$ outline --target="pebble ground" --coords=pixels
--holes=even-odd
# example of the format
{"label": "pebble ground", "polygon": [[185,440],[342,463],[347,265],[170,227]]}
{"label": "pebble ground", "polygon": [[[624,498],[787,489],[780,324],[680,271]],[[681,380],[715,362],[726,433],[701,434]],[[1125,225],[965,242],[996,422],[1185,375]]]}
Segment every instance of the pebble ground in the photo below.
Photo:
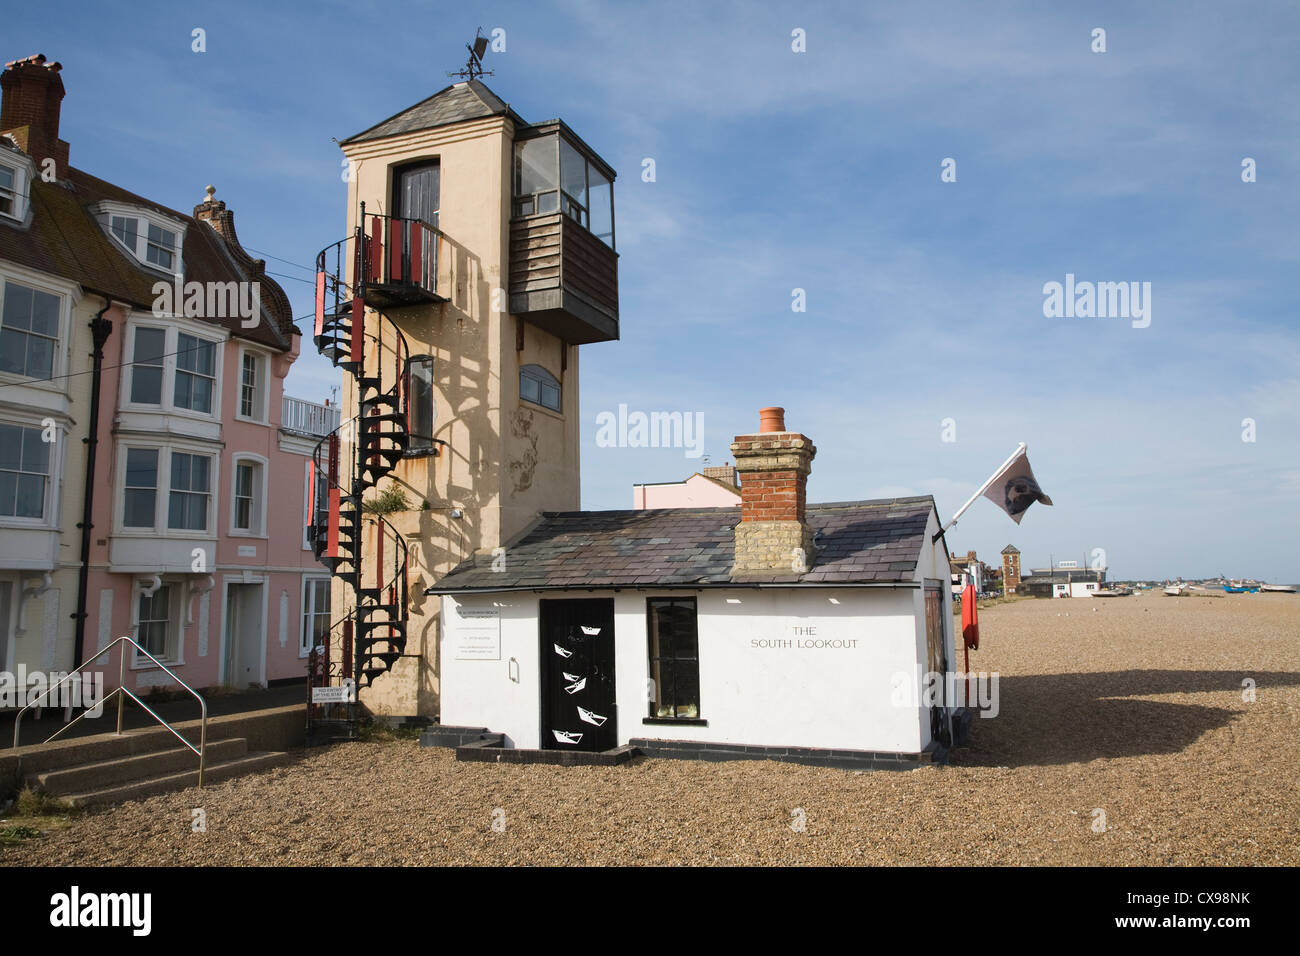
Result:
{"label": "pebble ground", "polygon": [[[1300,595],[1228,595],[1170,598],[1157,592],[1128,598],[1018,601],[987,609],[981,616],[982,649],[971,656],[971,670],[1000,673],[1000,714],[974,723],[971,745],[955,752],[949,765],[906,772],[852,772],[765,762],[707,763],[645,760],[620,768],[570,768],[457,763],[446,749],[420,749],[410,739],[349,743],[305,752],[292,764],[197,791],[169,794],[90,812],[0,850],[2,864],[317,865],[757,864],[1300,865]],[[193,832],[191,810],[206,812],[206,832]],[[1254,701],[1242,687],[1254,681]]]}

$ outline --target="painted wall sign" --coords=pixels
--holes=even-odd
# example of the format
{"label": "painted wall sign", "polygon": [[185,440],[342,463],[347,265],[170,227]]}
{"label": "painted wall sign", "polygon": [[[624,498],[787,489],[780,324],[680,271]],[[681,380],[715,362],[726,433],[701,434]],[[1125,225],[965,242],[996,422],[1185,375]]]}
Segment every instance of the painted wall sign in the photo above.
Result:
{"label": "painted wall sign", "polygon": [[456,642],[455,660],[501,660],[501,630],[500,611],[495,608],[458,608],[456,612],[459,619],[455,631]]}
{"label": "painted wall sign", "polygon": [[778,638],[750,638],[750,649],[796,649],[803,650],[848,649],[856,648],[859,643],[858,639],[831,636],[829,632],[839,629],[822,625],[802,623],[786,625],[785,631],[786,637]]}
{"label": "painted wall sign", "polygon": [[257,549],[255,545],[240,545],[238,548],[238,556],[243,557],[255,557],[257,553]]}

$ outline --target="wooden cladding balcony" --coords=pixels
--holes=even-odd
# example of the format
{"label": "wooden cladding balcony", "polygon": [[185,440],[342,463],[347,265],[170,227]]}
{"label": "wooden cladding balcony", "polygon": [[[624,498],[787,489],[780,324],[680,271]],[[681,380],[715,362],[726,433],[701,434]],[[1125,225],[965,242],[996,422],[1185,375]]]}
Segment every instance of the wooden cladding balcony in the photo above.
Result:
{"label": "wooden cladding balcony", "polygon": [[618,339],[617,254],[570,217],[558,213],[512,221],[510,243],[510,311],[573,345]]}

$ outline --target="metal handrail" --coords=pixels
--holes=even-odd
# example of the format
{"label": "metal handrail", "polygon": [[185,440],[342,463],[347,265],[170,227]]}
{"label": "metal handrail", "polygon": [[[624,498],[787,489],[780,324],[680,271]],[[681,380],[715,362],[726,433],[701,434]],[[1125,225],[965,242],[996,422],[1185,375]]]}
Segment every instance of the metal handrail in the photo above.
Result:
{"label": "metal handrail", "polygon": [[[116,734],[122,734],[124,696],[129,697],[199,757],[198,788],[202,789],[205,765],[207,707],[204,698],[195,691],[172,671],[131,638],[125,635],[116,639],[81,665],[70,672],[17,713],[14,725],[14,747],[17,757],[19,778],[21,779],[22,752],[19,745],[19,735],[22,716],[29,710],[38,707],[40,701],[97,660],[124,642],[129,644],[171,677],[186,691],[198,700],[201,708],[201,725],[200,742],[197,748],[184,737],[125,686],[125,671],[126,653],[125,648],[121,655],[118,686],[101,703],[101,707],[116,695],[118,699]],[[49,743],[85,717],[88,710],[61,728],[42,743]]]}

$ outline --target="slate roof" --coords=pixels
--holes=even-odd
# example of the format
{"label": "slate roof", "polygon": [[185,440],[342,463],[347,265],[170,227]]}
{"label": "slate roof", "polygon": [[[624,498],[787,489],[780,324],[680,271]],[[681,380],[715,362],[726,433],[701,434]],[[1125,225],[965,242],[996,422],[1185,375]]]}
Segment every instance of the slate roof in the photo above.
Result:
{"label": "slate roof", "polygon": [[280,350],[289,350],[294,328],[289,300],[278,284],[262,273],[263,261],[252,259],[237,243],[227,244],[211,225],[132,193],[70,166],[60,182],[46,182],[37,175],[29,185],[31,210],[29,226],[0,222],[0,258],[77,282],[86,290],[148,310],[154,301],[153,284],[167,278],[141,266],[106,234],[88,207],[103,200],[113,200],[157,212],[187,223],[182,251],[186,281],[259,281],[264,320],[254,329],[243,329],[239,317],[204,319],[230,330],[233,334]]}
{"label": "slate roof", "polygon": [[424,100],[365,130],[341,141],[341,146],[498,115],[511,115],[519,126],[527,125],[510,108],[507,104],[480,81],[475,79],[448,86]]}
{"label": "slate roof", "polygon": [[806,513],[809,526],[820,533],[814,562],[807,572],[734,575],[734,529],[740,518],[740,507],[546,513],[538,525],[505,551],[505,570],[493,571],[489,560],[462,562],[428,590],[429,595],[470,591],[629,587],[659,588],[773,584],[794,585],[863,584],[913,581],[921,549],[927,545],[926,525],[936,506],[931,495],[905,498],[809,505]]}

